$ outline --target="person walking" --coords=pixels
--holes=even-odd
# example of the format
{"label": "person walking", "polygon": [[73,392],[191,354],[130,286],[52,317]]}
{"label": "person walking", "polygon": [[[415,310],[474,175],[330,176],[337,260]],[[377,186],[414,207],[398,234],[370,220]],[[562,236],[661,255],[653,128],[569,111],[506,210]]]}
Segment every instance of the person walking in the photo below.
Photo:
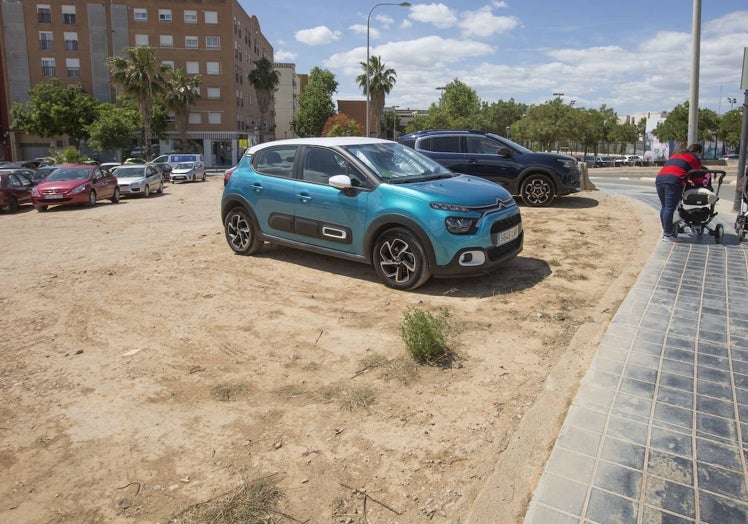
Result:
{"label": "person walking", "polygon": [[704,169],[700,159],[703,147],[699,144],[691,144],[685,149],[671,156],[657,174],[655,183],[657,194],[661,204],[660,217],[662,228],[662,241],[677,241],[674,232],[673,218],[687,182],[686,175],[690,170]]}

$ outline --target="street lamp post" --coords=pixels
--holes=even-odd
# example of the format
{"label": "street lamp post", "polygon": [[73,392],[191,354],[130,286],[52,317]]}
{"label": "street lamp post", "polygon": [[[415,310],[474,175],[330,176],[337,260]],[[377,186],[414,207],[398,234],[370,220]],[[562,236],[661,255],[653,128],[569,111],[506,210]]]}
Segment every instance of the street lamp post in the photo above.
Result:
{"label": "street lamp post", "polygon": [[370,20],[372,12],[376,7],[384,5],[389,5],[405,7],[409,7],[412,5],[408,2],[393,3],[389,2],[384,2],[382,3],[378,3],[372,6],[369,11],[367,17],[367,26],[366,61],[365,65],[366,85],[366,137],[370,136],[370,72],[371,74],[370,67]]}
{"label": "street lamp post", "polygon": [[393,115],[393,141],[396,140],[396,130],[397,116],[396,109],[400,106],[396,105],[392,105]]}

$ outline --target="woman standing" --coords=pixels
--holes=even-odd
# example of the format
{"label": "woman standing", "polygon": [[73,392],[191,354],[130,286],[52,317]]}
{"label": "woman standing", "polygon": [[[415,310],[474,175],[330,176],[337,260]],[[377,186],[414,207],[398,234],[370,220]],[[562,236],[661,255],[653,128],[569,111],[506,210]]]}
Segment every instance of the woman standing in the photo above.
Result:
{"label": "woman standing", "polygon": [[662,241],[677,241],[673,233],[673,219],[675,211],[682,196],[683,190],[686,184],[686,175],[690,170],[704,169],[699,157],[702,152],[702,146],[698,144],[691,144],[685,149],[671,156],[658,173],[655,184],[658,196],[661,203],[660,218],[663,232]]}

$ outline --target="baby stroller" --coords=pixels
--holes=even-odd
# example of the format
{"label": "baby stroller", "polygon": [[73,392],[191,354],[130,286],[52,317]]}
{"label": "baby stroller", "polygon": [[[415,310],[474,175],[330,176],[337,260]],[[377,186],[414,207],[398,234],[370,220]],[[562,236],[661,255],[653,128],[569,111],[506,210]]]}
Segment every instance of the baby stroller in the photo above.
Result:
{"label": "baby stroller", "polygon": [[737,187],[741,194],[739,213],[736,219],[735,226],[735,231],[739,242],[743,241],[748,230],[748,192],[746,188],[748,180],[748,167],[745,174],[738,183],[743,187]]}
{"label": "baby stroller", "polygon": [[[673,234],[677,237],[678,233],[684,233],[687,227],[692,233],[702,235],[706,229],[710,235],[715,236],[716,243],[721,243],[724,235],[724,228],[721,223],[712,228],[709,224],[718,213],[714,210],[716,203],[719,199],[719,192],[726,172],[721,170],[713,170],[703,169],[689,171],[686,176],[687,185],[677,209],[679,219],[674,222]],[[711,185],[716,176],[717,186],[716,192]]]}

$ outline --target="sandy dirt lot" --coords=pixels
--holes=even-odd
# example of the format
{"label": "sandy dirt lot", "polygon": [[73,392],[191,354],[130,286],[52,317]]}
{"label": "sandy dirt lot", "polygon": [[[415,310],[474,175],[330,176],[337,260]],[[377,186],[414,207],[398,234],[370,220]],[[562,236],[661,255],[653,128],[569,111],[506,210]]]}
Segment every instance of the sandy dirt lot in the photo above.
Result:
{"label": "sandy dirt lot", "polygon": [[[26,205],[16,215],[0,214],[3,286],[0,292],[0,522],[165,522],[192,505],[214,499],[248,481],[271,478],[283,495],[282,509],[273,522],[367,522],[387,523],[520,521],[568,405],[606,327],[658,238],[656,212],[628,200],[593,190],[563,198],[550,209],[522,208],[526,238],[522,255],[492,275],[462,280],[433,280],[413,292],[396,292],[381,285],[371,267],[268,245],[256,257],[235,256],[226,244],[218,211],[223,179],[211,176],[206,183],[167,185],[164,195],[77,208],[52,208],[43,214]],[[404,313],[415,307],[443,316],[454,360],[446,367],[415,366],[409,358],[399,331]]]}

